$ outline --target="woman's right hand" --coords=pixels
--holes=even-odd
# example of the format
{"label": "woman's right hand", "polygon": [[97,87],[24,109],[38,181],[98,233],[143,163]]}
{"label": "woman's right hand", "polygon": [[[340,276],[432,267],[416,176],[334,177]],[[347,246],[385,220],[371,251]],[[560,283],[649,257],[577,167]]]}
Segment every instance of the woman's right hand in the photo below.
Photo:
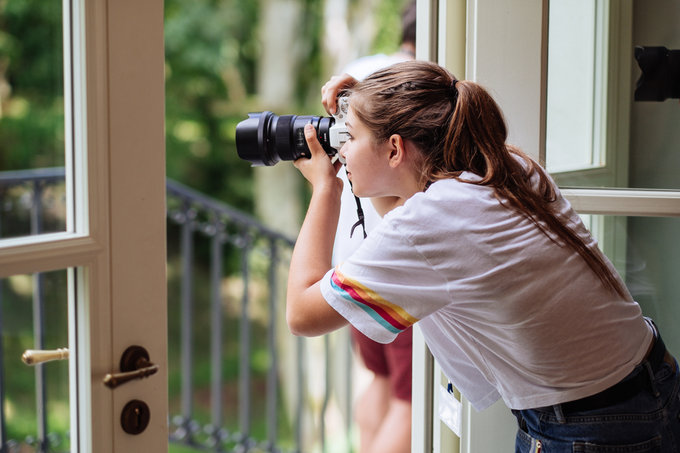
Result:
{"label": "woman's right hand", "polygon": [[331,159],[323,149],[317,138],[315,128],[310,124],[306,124],[304,130],[305,138],[311,154],[310,158],[300,158],[294,161],[293,164],[311,184],[314,190],[325,187],[335,187],[338,197],[342,189],[342,180],[336,176],[342,164],[339,160],[334,162]]}
{"label": "woman's right hand", "polygon": [[345,89],[350,88],[359,82],[349,74],[345,73],[345,74],[333,76],[321,89],[322,99],[322,103],[329,114],[335,114],[337,107],[337,97],[340,92]]}

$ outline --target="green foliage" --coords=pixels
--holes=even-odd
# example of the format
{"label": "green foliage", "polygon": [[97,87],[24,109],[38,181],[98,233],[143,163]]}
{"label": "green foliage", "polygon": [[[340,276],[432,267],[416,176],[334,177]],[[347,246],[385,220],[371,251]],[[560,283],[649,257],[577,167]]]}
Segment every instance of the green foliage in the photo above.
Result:
{"label": "green foliage", "polygon": [[381,0],[375,14],[377,28],[377,32],[372,46],[374,53],[381,53],[390,54],[395,52],[399,47],[401,39],[401,13],[403,9],[411,0]]}
{"label": "green foliage", "polygon": [[260,2],[197,0],[189,2],[182,0],[167,0],[165,6],[166,78],[166,126],[167,176],[239,208],[252,212],[252,197],[251,170],[248,163],[238,158],[235,146],[235,126],[248,113],[247,100],[254,91],[256,61],[259,53],[255,25]]}
{"label": "green foliage", "polygon": [[317,0],[302,0],[304,16],[301,21],[301,27],[299,31],[299,44],[303,51],[300,66],[305,69],[298,71],[297,83],[295,92],[297,104],[301,106],[306,114],[324,114],[320,104],[320,87],[325,83],[323,71],[323,52],[321,38],[323,31],[323,14],[324,2]]}
{"label": "green foliage", "polygon": [[10,170],[64,165],[63,68],[63,60],[61,14],[61,2],[37,0],[6,0],[0,3],[0,170]]}

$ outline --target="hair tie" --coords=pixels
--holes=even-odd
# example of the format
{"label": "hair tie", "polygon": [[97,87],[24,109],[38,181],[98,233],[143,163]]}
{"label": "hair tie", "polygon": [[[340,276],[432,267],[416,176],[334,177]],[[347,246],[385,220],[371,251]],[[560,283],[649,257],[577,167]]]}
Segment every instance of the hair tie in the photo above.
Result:
{"label": "hair tie", "polygon": [[450,98],[453,105],[455,106],[458,96],[458,91],[456,87],[456,85],[458,82],[458,80],[454,78],[451,83],[449,88],[450,94]]}

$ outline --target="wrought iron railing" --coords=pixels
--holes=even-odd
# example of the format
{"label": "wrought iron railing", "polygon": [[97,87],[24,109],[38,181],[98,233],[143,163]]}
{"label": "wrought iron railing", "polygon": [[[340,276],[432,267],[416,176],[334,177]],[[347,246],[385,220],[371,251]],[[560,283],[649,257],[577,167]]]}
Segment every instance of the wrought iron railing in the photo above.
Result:
{"label": "wrought iron railing", "polygon": [[[169,420],[171,448],[221,452],[289,452],[328,451],[329,443],[338,443],[338,431],[349,452],[351,448],[351,365],[349,342],[341,336],[331,354],[333,338],[327,336],[312,341],[294,337],[282,326],[284,307],[283,290],[293,239],[263,225],[251,216],[169,179],[167,183],[169,361],[171,414]],[[45,218],[45,206],[63,203],[64,172],[62,167],[35,171],[0,172],[0,238],[6,230],[14,236],[64,230],[63,221]],[[10,309],[2,305],[3,289],[0,285],[0,453],[20,452],[27,445],[40,452],[67,451],[67,433],[55,432],[50,425],[50,402],[45,389],[44,367],[36,368],[35,389],[35,432],[20,438],[9,439],[7,426],[14,422],[5,409],[11,397],[3,391],[9,354],[16,354],[3,343],[3,315]],[[36,348],[45,348],[42,336],[45,321],[41,277],[34,275],[32,330]],[[333,368],[330,358],[339,352],[347,356],[337,381],[343,386],[335,397],[331,391]],[[331,439],[326,420],[331,409],[342,419],[341,426],[333,426]],[[9,227],[4,227],[10,218],[20,220]],[[322,388],[313,395],[309,388]]]}

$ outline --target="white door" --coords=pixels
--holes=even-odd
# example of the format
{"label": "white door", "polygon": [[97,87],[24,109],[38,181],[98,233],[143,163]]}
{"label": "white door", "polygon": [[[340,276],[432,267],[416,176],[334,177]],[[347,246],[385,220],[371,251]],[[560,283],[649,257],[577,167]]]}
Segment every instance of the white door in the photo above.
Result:
{"label": "white door", "polygon": [[[63,0],[63,21],[65,157],[65,228],[45,234],[21,235],[0,240],[0,278],[9,284],[56,274],[65,274],[68,323],[56,328],[68,329],[67,344],[50,346],[68,347],[68,407],[69,411],[70,452],[167,452],[167,422],[165,224],[163,1],[101,0]],[[102,383],[107,374],[118,373],[122,354],[131,345],[143,346],[157,372],[110,388]],[[138,434],[128,434],[122,427],[121,412],[131,400],[141,401],[132,406],[132,432],[141,430],[148,414],[148,426]],[[4,412],[3,429],[10,429],[11,414]],[[36,365],[45,369],[59,364],[55,362]],[[49,330],[52,318],[41,320]]]}

